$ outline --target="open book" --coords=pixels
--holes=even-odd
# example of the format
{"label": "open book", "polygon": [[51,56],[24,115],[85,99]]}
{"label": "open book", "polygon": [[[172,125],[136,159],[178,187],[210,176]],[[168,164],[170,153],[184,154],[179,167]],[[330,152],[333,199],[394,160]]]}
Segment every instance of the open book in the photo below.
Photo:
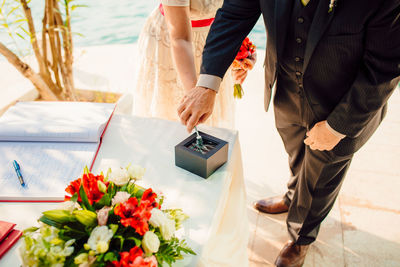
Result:
{"label": "open book", "polygon": [[[65,194],[64,190],[70,181],[80,177],[85,166],[91,167],[101,143],[101,138],[112,116],[115,106],[114,104],[91,103],[81,102],[19,102],[8,110],[0,119],[0,201],[62,201]],[[26,186],[21,186],[13,165],[15,159],[18,163]]]}

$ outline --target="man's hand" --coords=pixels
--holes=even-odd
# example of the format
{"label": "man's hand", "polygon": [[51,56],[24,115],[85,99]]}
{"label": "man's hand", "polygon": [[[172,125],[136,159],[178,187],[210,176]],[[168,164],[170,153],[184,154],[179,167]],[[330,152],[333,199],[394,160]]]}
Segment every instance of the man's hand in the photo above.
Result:
{"label": "man's hand", "polygon": [[187,125],[187,131],[190,133],[197,124],[202,123],[207,120],[212,113],[215,103],[216,91],[202,87],[195,87],[186,93],[185,97],[182,99],[181,104],[177,110],[182,124]]}
{"label": "man's hand", "polygon": [[333,149],[339,142],[342,138],[338,137],[329,130],[326,125],[326,121],[327,120],[316,123],[312,129],[306,133],[307,137],[304,141],[305,144],[309,146],[313,150],[318,150],[322,151],[325,150],[329,151]]}

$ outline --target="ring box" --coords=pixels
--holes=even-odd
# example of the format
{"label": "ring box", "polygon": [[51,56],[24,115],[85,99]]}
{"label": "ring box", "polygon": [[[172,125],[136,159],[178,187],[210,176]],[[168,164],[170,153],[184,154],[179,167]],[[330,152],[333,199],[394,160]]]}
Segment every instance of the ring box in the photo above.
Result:
{"label": "ring box", "polygon": [[227,161],[228,155],[228,148],[229,144],[225,141],[200,131],[199,133],[203,140],[204,145],[210,147],[209,151],[199,151],[194,149],[193,145],[196,141],[196,132],[175,146],[175,165],[200,176],[204,178],[207,178],[215,171]]}

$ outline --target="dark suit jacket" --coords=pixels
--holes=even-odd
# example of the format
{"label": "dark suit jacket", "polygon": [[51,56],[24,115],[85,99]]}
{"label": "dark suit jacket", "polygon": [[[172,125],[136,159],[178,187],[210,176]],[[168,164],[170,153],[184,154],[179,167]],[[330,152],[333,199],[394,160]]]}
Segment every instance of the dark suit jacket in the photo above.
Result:
{"label": "dark suit jacket", "polygon": [[[329,13],[329,0],[319,0],[318,6],[309,32],[304,59],[303,80],[305,94],[316,117],[321,120],[327,120],[330,126],[346,136],[335,149],[338,154],[353,153],[363,145],[376,129],[384,116],[388,99],[398,84],[400,73],[400,0],[337,0],[337,6]],[[225,0],[223,6],[218,12],[209,34],[203,54],[201,73],[215,75],[222,78],[237,53],[242,41],[249,33],[262,13],[267,33],[267,42],[265,64],[265,107],[267,111],[270,102],[272,89],[277,77],[277,67],[282,56],[287,31],[291,16],[292,1],[301,0]]]}

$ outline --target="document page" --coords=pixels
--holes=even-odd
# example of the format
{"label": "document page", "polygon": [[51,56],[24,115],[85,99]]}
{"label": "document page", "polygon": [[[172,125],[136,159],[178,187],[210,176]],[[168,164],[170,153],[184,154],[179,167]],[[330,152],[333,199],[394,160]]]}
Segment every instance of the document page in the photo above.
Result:
{"label": "document page", "polygon": [[[82,175],[85,166],[89,167],[97,149],[99,143],[64,143],[58,142],[54,143],[44,142],[0,142],[0,201],[9,200],[43,201],[50,200],[63,200],[65,193],[65,189],[70,181],[77,179]],[[24,188],[20,183],[13,165],[14,159],[20,164],[20,170],[25,183]]]}
{"label": "document page", "polygon": [[98,142],[106,124],[114,110],[115,104],[92,103],[84,102],[37,102],[20,102],[8,109],[6,113],[0,118],[0,141],[19,141],[60,142]]}

